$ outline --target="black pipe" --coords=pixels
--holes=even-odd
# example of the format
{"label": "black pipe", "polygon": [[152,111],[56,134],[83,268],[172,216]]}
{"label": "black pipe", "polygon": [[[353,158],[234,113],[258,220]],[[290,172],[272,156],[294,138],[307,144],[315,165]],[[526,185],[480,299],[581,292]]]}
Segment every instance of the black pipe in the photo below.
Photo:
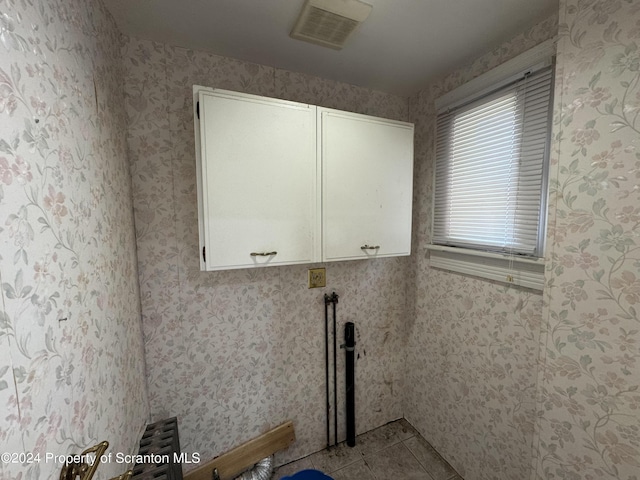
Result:
{"label": "black pipe", "polygon": [[355,345],[355,327],[353,322],[346,322],[345,328],[346,374],[346,428],[347,444],[350,448],[355,446],[355,365],[354,359]]}
{"label": "black pipe", "polygon": [[331,301],[329,294],[324,294],[325,306],[325,366],[326,388],[326,437],[327,449],[330,445],[330,408],[329,377],[329,321],[328,306]]}
{"label": "black pipe", "polygon": [[337,401],[337,353],[336,314],[336,305],[338,302],[338,295],[333,291],[331,298],[333,306],[333,333],[334,341],[333,358],[334,402],[334,445],[338,446],[338,424]]}

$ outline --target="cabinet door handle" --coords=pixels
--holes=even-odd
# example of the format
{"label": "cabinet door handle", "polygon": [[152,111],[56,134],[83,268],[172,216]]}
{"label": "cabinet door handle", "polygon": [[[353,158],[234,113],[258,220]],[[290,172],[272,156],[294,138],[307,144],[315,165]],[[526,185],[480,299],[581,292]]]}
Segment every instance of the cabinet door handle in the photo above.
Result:
{"label": "cabinet door handle", "polygon": [[360,248],[363,250],[376,250],[380,249],[380,247],[379,245],[375,246],[371,246],[364,244],[366,245],[361,246]]}
{"label": "cabinet door handle", "polygon": [[277,255],[277,251],[273,251],[271,252],[254,252],[250,253],[250,256],[254,257],[259,256],[272,256]]}

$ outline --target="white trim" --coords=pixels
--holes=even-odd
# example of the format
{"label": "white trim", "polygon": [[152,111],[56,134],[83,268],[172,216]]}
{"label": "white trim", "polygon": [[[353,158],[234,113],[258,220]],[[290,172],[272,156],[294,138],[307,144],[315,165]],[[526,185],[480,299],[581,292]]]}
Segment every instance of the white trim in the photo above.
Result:
{"label": "white trim", "polygon": [[453,247],[441,245],[429,244],[426,249],[433,251],[457,253],[467,255],[506,260],[512,260],[533,265],[545,265],[544,258],[526,257],[510,255],[505,253],[501,253],[477,250],[463,248],[461,247]]}
{"label": "white trim", "polygon": [[430,252],[430,266],[432,267],[488,279],[512,285],[516,285],[542,291],[544,284],[544,260],[519,257],[452,247],[433,245],[426,246]]}
{"label": "white trim", "polygon": [[550,64],[552,58],[556,53],[556,45],[557,39],[553,38],[546,41],[468,82],[436,99],[435,104],[437,113],[452,109],[465,103],[472,97],[478,98],[514,81],[521,77],[526,73],[531,73]]}

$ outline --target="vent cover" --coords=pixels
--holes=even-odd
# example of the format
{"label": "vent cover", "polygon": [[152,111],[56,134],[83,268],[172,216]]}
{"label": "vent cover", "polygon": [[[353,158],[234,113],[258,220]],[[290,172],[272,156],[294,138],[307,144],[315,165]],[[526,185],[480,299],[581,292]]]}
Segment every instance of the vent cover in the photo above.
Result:
{"label": "vent cover", "polygon": [[342,48],[347,39],[360,23],[367,18],[372,9],[371,5],[355,0],[307,0],[295,26],[290,34],[292,38],[306,41],[338,50]]}

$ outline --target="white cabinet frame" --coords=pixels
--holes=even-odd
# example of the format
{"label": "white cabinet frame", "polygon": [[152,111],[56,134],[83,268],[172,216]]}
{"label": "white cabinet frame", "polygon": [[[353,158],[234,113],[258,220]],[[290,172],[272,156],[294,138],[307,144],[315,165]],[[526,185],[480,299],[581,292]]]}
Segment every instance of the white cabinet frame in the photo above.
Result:
{"label": "white cabinet frame", "polygon": [[[413,124],[225,90],[194,86],[194,113],[200,254],[200,269],[209,271],[409,255],[411,246],[413,167]],[[217,113],[205,119],[207,111]],[[265,200],[256,204],[256,196]]]}

